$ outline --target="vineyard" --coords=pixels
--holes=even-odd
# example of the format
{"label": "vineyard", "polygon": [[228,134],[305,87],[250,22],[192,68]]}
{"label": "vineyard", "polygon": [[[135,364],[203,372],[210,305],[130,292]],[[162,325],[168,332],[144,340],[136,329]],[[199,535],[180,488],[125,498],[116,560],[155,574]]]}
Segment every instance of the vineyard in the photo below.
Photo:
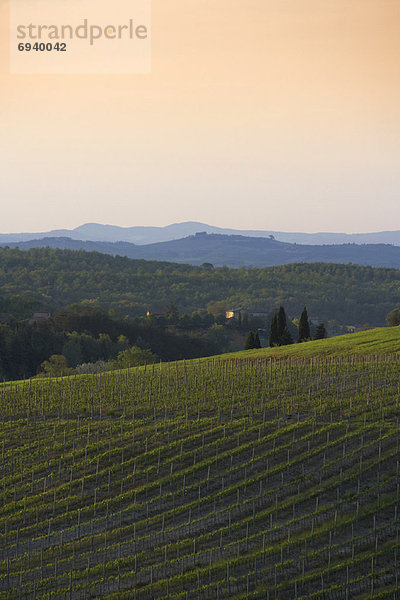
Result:
{"label": "vineyard", "polygon": [[8,383],[0,387],[0,599],[69,600],[94,598],[146,600],[262,599],[269,600],[321,599],[332,600],[400,599],[399,534],[400,353],[400,331],[397,327],[392,351],[345,355],[280,356],[263,350],[244,355],[157,365],[98,375]]}

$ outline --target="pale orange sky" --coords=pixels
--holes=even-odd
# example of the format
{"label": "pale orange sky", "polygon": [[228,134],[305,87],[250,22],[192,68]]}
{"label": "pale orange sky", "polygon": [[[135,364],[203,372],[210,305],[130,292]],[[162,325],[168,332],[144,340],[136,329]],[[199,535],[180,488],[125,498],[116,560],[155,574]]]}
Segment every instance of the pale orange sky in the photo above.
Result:
{"label": "pale orange sky", "polygon": [[124,225],[161,225],[191,219],[229,227],[297,231],[370,231],[400,228],[400,0],[152,0],[152,71],[151,75],[101,76],[20,76],[8,74],[8,15],[6,1],[0,0],[0,161],[1,232],[36,231],[76,226],[88,221]]}

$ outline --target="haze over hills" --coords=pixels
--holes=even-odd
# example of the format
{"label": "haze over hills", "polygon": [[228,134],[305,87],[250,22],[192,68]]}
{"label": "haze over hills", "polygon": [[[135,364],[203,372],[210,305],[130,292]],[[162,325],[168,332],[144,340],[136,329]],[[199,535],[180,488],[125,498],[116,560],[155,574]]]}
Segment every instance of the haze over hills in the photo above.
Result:
{"label": "haze over hills", "polygon": [[374,244],[308,245],[287,243],[268,238],[258,238],[235,235],[227,235],[198,233],[181,239],[145,245],[137,245],[125,242],[101,242],[76,240],[66,237],[54,238],[50,237],[18,243],[0,244],[27,250],[34,247],[50,247],[63,249],[95,251],[107,254],[125,256],[129,258],[173,262],[197,265],[210,262],[216,267],[225,265],[231,267],[251,266],[256,267],[275,266],[293,263],[349,263],[379,267],[400,268],[400,247],[384,244]]}
{"label": "haze over hills", "polygon": [[185,222],[168,225],[164,227],[147,227],[141,226],[123,227],[93,223],[88,223],[71,230],[67,229],[61,229],[38,233],[18,233],[0,234],[0,242],[4,243],[26,241],[51,237],[66,237],[77,240],[113,242],[127,242],[142,245],[179,239],[192,235],[198,232],[203,232],[230,235],[241,235],[249,237],[268,238],[271,234],[279,241],[290,243],[305,244],[344,244],[348,243],[365,244],[391,244],[400,246],[400,230],[368,233],[354,233],[350,234],[322,232],[318,233],[282,232],[270,230],[239,230],[218,227],[198,222]]}

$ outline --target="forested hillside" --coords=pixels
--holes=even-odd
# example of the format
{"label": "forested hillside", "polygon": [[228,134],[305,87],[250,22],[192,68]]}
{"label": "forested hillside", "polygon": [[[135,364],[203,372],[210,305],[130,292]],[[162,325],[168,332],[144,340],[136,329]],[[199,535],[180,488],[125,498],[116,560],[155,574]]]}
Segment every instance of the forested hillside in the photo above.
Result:
{"label": "forested hillside", "polygon": [[26,251],[4,248],[0,252],[0,314],[12,314],[17,318],[29,315],[37,307],[51,310],[86,299],[97,299],[105,309],[115,309],[122,315],[141,316],[148,310],[162,310],[172,303],[176,304],[180,313],[190,312],[220,301],[219,310],[241,306],[250,310],[268,311],[283,303],[290,315],[297,315],[306,304],[310,315],[322,320],[336,320],[342,324],[362,325],[367,322],[377,326],[385,324],[385,315],[400,302],[400,270],[331,264],[296,264],[277,267],[245,269],[213,268],[211,264],[199,267],[115,257],[81,251],[65,251],[46,248]]}
{"label": "forested hillside", "polygon": [[199,266],[208,261],[215,266],[227,266],[232,268],[277,266],[294,263],[312,263],[316,262],[367,265],[375,267],[400,268],[400,247],[387,244],[363,244],[311,245],[279,242],[271,236],[271,239],[249,237],[238,235],[220,235],[201,232],[181,239],[143,245],[121,242],[85,241],[63,237],[36,239],[23,242],[9,243],[9,247],[18,247],[23,250],[40,247],[75,250],[95,251],[107,254],[125,256],[132,259],[171,261]]}

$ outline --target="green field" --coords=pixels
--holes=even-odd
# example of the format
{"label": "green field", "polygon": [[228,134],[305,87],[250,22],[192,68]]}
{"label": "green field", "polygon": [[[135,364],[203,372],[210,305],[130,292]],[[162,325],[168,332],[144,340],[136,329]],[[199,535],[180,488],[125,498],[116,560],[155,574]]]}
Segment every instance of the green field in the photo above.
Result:
{"label": "green field", "polygon": [[99,375],[9,383],[0,387],[1,424],[0,515],[0,598],[65,599],[101,598],[146,600],[261,599],[274,600],[399,598],[399,504],[400,328],[387,328],[279,349],[252,351],[208,359],[151,366]]}
{"label": "green field", "polygon": [[400,353],[400,327],[389,327],[372,329],[355,334],[349,334],[327,339],[280,347],[260,350],[246,351],[223,356],[230,358],[253,358],[257,357],[274,358],[282,357],[293,358],[309,358],[313,356],[317,356],[321,357],[326,356],[353,355],[368,355],[377,354],[382,355],[386,353]]}

